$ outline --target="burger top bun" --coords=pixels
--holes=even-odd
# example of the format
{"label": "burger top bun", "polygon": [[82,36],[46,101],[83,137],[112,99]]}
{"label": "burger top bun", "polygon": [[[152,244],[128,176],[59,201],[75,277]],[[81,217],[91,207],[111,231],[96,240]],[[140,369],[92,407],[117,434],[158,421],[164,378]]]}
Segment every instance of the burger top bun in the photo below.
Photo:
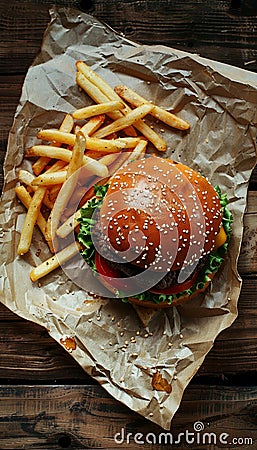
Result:
{"label": "burger top bun", "polygon": [[121,261],[132,263],[143,269],[148,268],[162,272],[173,270],[192,268],[198,264],[199,260],[214,248],[215,238],[220,229],[222,218],[221,207],[218,195],[207,179],[192,169],[181,163],[168,159],[152,156],[135,161],[120,169],[111,179],[109,187],[100,211],[100,220],[108,245]]}

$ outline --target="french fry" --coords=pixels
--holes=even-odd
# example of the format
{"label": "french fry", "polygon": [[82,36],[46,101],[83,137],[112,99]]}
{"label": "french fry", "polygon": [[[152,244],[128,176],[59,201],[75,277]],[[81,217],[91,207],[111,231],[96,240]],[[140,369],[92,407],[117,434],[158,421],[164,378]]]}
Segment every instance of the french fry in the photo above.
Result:
{"label": "french fry", "polygon": [[[46,185],[46,190],[45,195],[43,200],[43,204],[51,211],[54,206],[54,202],[50,197],[49,193],[49,189]],[[32,186],[33,189],[37,189],[39,187],[35,186]]]}
{"label": "french fry", "polygon": [[[49,180],[50,174],[51,173],[57,171],[58,169],[61,170],[65,168],[66,162],[60,161],[58,161],[52,165],[41,177],[43,176],[43,180],[48,177],[48,181],[45,180],[45,183],[37,182],[38,181],[34,182],[36,178],[35,176],[26,170],[21,169],[19,172],[18,177],[19,181],[27,186],[29,186],[34,192],[37,188],[39,184],[43,185],[48,186],[50,182]],[[53,199],[51,199],[48,190],[46,190],[46,193],[43,202],[46,207],[51,210],[53,207]],[[41,179],[39,178],[38,182]]]}
{"label": "french fry", "polygon": [[[85,77],[83,73],[79,71],[79,72],[76,73],[76,81],[79,86],[97,103],[105,103],[109,101],[111,101],[110,100],[107,95],[102,92],[95,84]],[[115,120],[120,117],[122,117],[122,113],[118,111],[114,111],[116,112],[109,112],[107,115]]]}
{"label": "french fry", "polygon": [[77,61],[76,65],[77,69],[78,70],[83,74],[86,79],[87,79],[97,87],[109,100],[116,101],[120,101],[120,98],[108,83],[98,74],[85,63],[86,62],[81,61]]}
{"label": "french fry", "polygon": [[[55,141],[61,144],[64,144],[74,146],[76,137],[76,135],[72,133],[68,133],[60,131],[56,129],[48,129],[44,130],[39,131],[37,136],[39,139],[51,141]],[[57,146],[53,146],[51,147],[55,147]]]}
{"label": "french fry", "polygon": [[[73,150],[71,159],[69,163],[68,168],[65,174],[65,181],[70,180],[69,182],[63,184],[62,195],[58,197],[58,200],[56,200],[54,209],[50,214],[47,223],[46,227],[46,231],[47,239],[49,243],[51,248],[53,248],[53,243],[55,236],[55,234],[59,224],[60,218],[68,202],[72,195],[77,183],[79,173],[78,170],[82,167],[83,163],[84,154],[86,143],[86,138],[80,130],[76,135],[75,145]],[[55,175],[55,173],[49,175]]]}
{"label": "french fry", "polygon": [[[70,162],[72,155],[72,151],[67,149],[61,148],[57,148],[49,145],[35,145],[26,151],[26,157],[35,156],[49,156],[52,158],[59,159],[66,162]],[[87,166],[88,171],[98,176],[102,177],[106,177],[108,174],[108,170],[106,166],[98,161],[84,155],[83,160],[83,164]]]}
{"label": "french fry", "polygon": [[[32,199],[29,193],[25,187],[26,186],[18,186],[15,188],[15,192],[20,201],[22,202],[24,206],[28,209]],[[40,230],[45,237],[46,221],[41,212],[39,212],[36,222]]]}
{"label": "french fry", "polygon": [[161,152],[165,152],[167,149],[167,145],[166,141],[142,120],[141,120],[137,122],[133,125],[137,128],[137,130],[141,132],[143,136],[149,140],[155,146],[157,150]]}
{"label": "french fry", "polygon": [[23,169],[20,169],[18,173],[18,180],[22,183],[28,186],[31,186],[33,181],[35,178],[35,176],[28,171]]}
{"label": "french fry", "polygon": [[[98,177],[91,177],[89,180],[87,176],[85,177],[84,171],[82,170],[79,177],[78,182],[78,186],[74,192],[71,199],[69,203],[69,205],[75,205],[79,207],[80,209],[80,205],[84,203],[85,201],[84,199],[87,194],[88,190],[88,186],[92,185],[92,183],[97,184],[102,184],[102,180],[103,182],[107,179],[99,180]],[[120,154],[114,153],[116,154],[109,154],[102,157],[99,161],[106,165],[106,166],[110,166],[118,158]],[[85,183],[85,179],[86,181],[86,186]]]}
{"label": "french fry", "polygon": [[60,126],[59,130],[65,132],[70,132],[72,129],[74,125],[74,121],[73,118],[71,114],[66,114],[66,115],[63,120],[62,124]]}
{"label": "french fry", "polygon": [[54,203],[60,190],[62,186],[62,184],[51,186],[48,190],[48,193],[50,201],[52,201]]}
{"label": "french fry", "polygon": [[35,223],[36,223],[42,202],[46,192],[46,188],[40,186],[35,192],[30,203],[25,219],[25,221],[21,232],[20,239],[18,247],[18,252],[17,250],[18,255],[23,255],[28,252],[30,247],[34,228]]}
{"label": "french fry", "polygon": [[81,127],[81,129],[83,133],[85,136],[89,136],[92,134],[104,123],[105,119],[105,115],[103,114],[102,114],[91,118],[88,122]]}
{"label": "french fry", "polygon": [[103,156],[99,161],[105,165],[108,166],[114,162],[119,156],[119,154],[110,154]]}
{"label": "french fry", "polygon": [[84,155],[83,160],[83,164],[84,166],[87,170],[89,172],[100,177],[107,177],[108,175],[108,169],[106,165],[105,165],[101,162],[86,156],[87,155]]}
{"label": "french fry", "polygon": [[[51,158],[45,157],[41,157],[32,165],[32,169],[35,175],[39,175],[47,165],[50,162]],[[72,116],[70,114],[66,114],[64,118],[62,123],[59,128],[59,131],[66,132],[71,132],[74,125],[74,121]],[[52,145],[56,146],[60,146],[60,144],[58,143],[52,143]]]}
{"label": "french fry", "polygon": [[51,158],[42,156],[43,157],[39,157],[37,161],[32,165],[32,169],[35,175],[39,175],[44,169],[51,160]]}
{"label": "french fry", "polygon": [[[156,105],[154,105],[150,113],[151,115],[170,126],[182,130],[186,130],[190,128],[190,124],[186,121],[180,118],[176,115],[171,113],[164,109]],[[151,103],[128,87],[123,85],[119,86],[116,86],[114,90],[120,97],[135,107],[138,107],[142,105]]]}
{"label": "french fry", "polygon": [[130,125],[134,124],[140,119],[141,119],[147,115],[151,110],[153,106],[150,104],[146,104],[148,105],[143,105],[131,111],[125,116],[117,120],[94,133],[94,137],[97,138],[102,138],[112,133],[123,129]]}
{"label": "french fry", "polygon": [[71,159],[72,154],[71,150],[66,149],[62,148],[58,148],[50,145],[46,145],[40,144],[41,145],[36,145],[31,147],[26,150],[26,157],[41,156],[48,156],[55,159],[61,160],[68,163]]}
{"label": "french fry", "polygon": [[47,186],[58,185],[64,183],[66,179],[67,171],[61,170],[63,171],[59,171],[51,173],[44,173],[40,175],[33,180],[31,184],[33,186]]}
{"label": "french fry", "polygon": [[[109,85],[101,79],[97,82],[96,80],[99,80],[99,77],[93,77],[94,72],[90,69],[93,73],[89,75],[87,70],[83,72],[78,72],[76,79],[79,86],[83,88],[93,100],[97,102],[106,101],[109,95],[109,99],[113,100],[119,98],[119,97]],[[134,125],[146,138],[150,140],[157,149],[159,151],[163,152],[167,150],[167,145],[163,138],[160,136],[145,123],[140,118]],[[117,120],[123,116],[117,112],[108,115],[114,120]],[[127,134],[133,136],[134,134],[134,128],[133,131],[133,135],[131,132],[131,127],[128,127],[123,130]],[[131,112],[131,108],[126,105],[125,104],[123,112],[127,114]],[[84,66],[85,68],[84,63],[80,62],[76,65],[81,71]],[[85,77],[84,73],[90,76],[90,80]],[[104,95],[103,91],[109,93]]]}
{"label": "french fry", "polygon": [[67,179],[72,175],[79,169],[82,167],[83,163],[84,153],[86,146],[86,139],[82,131],[80,131],[76,134],[76,138],[74,146],[72,153],[72,157],[69,163],[66,177]]}
{"label": "french fry", "polygon": [[[107,83],[86,64],[80,60],[76,64],[78,70],[87,78],[88,82],[85,83],[82,77],[77,76],[77,81],[81,82],[86,86],[90,87],[89,82],[93,83],[99,90],[111,100],[116,101],[120,98],[113,88]],[[134,122],[134,127],[138,129],[157,149],[159,151],[164,153],[167,149],[167,145],[163,138],[160,136],[145,123],[140,119],[135,123]],[[131,108],[125,104],[123,111],[127,116],[131,112]],[[98,137],[103,137],[99,130],[99,134],[94,135]],[[101,98],[101,95],[98,97]]]}
{"label": "french fry", "polygon": [[121,137],[114,140],[122,143],[123,147],[123,149],[134,148],[142,139],[142,137],[140,136],[136,137]]}
{"label": "french fry", "polygon": [[104,152],[108,153],[111,152],[118,152],[122,150],[122,149],[126,147],[126,142],[120,139],[115,139],[111,140],[105,139],[100,139],[92,137],[88,137],[87,139],[87,143],[86,147],[88,150]]}
{"label": "french fry", "polygon": [[47,173],[52,173],[58,171],[59,171],[65,168],[66,164],[67,165],[65,161],[59,160],[57,161],[50,167],[44,172]]}
{"label": "french fry", "polygon": [[[32,184],[35,179],[35,176],[26,170],[22,169],[21,169],[18,174],[18,178],[20,182],[31,188],[31,190],[35,192],[38,187],[38,186]],[[46,196],[45,194],[43,201],[44,205],[51,210],[53,206],[52,202],[49,199],[47,195]],[[47,194],[47,190],[46,193]]]}
{"label": "french fry", "polygon": [[96,105],[88,106],[74,111],[72,116],[76,119],[86,119],[100,114],[104,114],[109,112],[123,109],[124,106],[122,101],[119,98],[119,101],[112,101],[103,103]]}
{"label": "french fry", "polygon": [[[107,95],[102,92],[95,84],[90,81],[84,76],[82,72],[78,71],[76,75],[76,81],[79,86],[97,103],[101,103],[108,102],[110,99]],[[111,119],[116,120],[122,117],[123,117],[123,115],[121,111],[114,111],[112,112],[107,113],[107,114]],[[125,128],[124,131],[128,136],[134,136],[134,138],[137,134],[132,126]],[[119,101],[120,99],[117,95],[116,100],[118,97]]]}
{"label": "french fry", "polygon": [[31,281],[36,281],[48,274],[57,268],[77,254],[80,250],[80,246],[78,242],[74,242],[68,246],[45,261],[40,264],[36,267],[31,270],[30,277]]}
{"label": "french fry", "polygon": [[[86,149],[95,151],[108,152],[117,152],[121,150],[126,146],[126,142],[121,139],[115,139],[111,140],[107,139],[98,139],[94,137],[87,137],[86,144]],[[75,145],[76,135],[71,133],[67,133],[61,132],[58,130],[54,130],[49,129],[45,130],[42,130],[38,133],[38,137],[46,140],[55,140],[60,143],[69,145],[73,147]],[[81,127],[80,131],[83,132],[83,130]]]}
{"label": "french fry", "polygon": [[[77,64],[77,68],[80,72],[77,75],[77,83],[97,102],[104,101],[104,95],[111,100],[117,100],[120,98],[116,92],[98,75],[88,66],[84,62],[80,61]],[[163,138],[160,136],[145,123],[140,119],[133,125],[146,137],[146,138],[150,140],[157,149],[159,151],[163,152],[167,150],[167,145]],[[131,112],[131,108],[127,105],[125,105],[123,111],[126,115]],[[116,120],[120,117],[110,115],[112,119]],[[123,131],[127,132],[128,128]],[[130,134],[130,128],[128,134]]]}
{"label": "french fry", "polygon": [[145,154],[146,149],[147,145],[147,141],[142,139],[141,140],[131,153],[130,153],[128,158],[125,162],[124,165],[126,165],[135,160],[140,159],[138,158]]}
{"label": "french fry", "polygon": [[78,210],[61,225],[56,231],[57,236],[61,237],[59,238],[64,238],[68,236],[68,234],[72,232],[76,227],[78,225],[78,221],[77,220],[81,217],[80,210]]}
{"label": "french fry", "polygon": [[[84,85],[88,88],[90,93],[90,88],[93,90],[91,91],[97,93],[90,84],[91,83],[101,92],[98,94],[99,100],[94,101],[101,101],[102,95],[106,96],[110,101],[119,101],[122,99],[109,84],[83,61],[78,61],[76,64],[77,68],[86,79],[87,81],[87,85],[84,80]],[[125,116],[132,110],[128,105],[124,103],[122,112]],[[78,80],[83,82],[83,78],[78,75]],[[116,120],[120,117],[114,117],[110,116],[113,120]],[[132,136],[131,131],[130,125],[127,129]]]}

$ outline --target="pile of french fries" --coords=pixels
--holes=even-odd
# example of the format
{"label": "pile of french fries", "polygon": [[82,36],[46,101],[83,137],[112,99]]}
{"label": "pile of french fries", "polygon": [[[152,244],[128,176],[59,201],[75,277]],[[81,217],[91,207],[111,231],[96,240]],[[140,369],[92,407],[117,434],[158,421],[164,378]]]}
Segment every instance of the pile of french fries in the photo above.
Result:
{"label": "pile of french fries", "polygon": [[[95,104],[76,110],[71,114],[67,114],[60,125],[59,129],[42,129],[36,136],[44,142],[27,149],[25,156],[29,158],[37,158],[32,165],[32,173],[23,169],[19,170],[18,179],[19,183],[15,189],[16,195],[27,209],[27,213],[21,233],[17,251],[18,255],[24,255],[30,250],[35,224],[39,228],[53,255],[48,259],[31,270],[30,277],[32,281],[36,281],[46,275],[71,258],[81,250],[80,244],[76,241],[59,251],[55,252],[53,243],[56,236],[61,239],[66,237],[77,228],[80,215],[80,207],[85,206],[94,195],[94,189],[83,185],[83,180],[90,178],[97,184],[106,184],[119,168],[136,159],[143,157],[150,142],[158,152],[165,152],[167,148],[167,143],[153,128],[153,123],[149,126],[144,120],[144,116],[151,115],[155,119],[177,129],[186,130],[190,128],[189,123],[175,115],[145,99],[126,86],[116,86],[114,89],[84,62],[78,61],[76,65],[77,70],[76,81],[80,91],[84,91],[93,100]],[[67,205],[74,194],[79,201],[79,208],[69,216]],[[83,178],[79,175],[83,170]],[[58,195],[62,188],[62,196]]]}

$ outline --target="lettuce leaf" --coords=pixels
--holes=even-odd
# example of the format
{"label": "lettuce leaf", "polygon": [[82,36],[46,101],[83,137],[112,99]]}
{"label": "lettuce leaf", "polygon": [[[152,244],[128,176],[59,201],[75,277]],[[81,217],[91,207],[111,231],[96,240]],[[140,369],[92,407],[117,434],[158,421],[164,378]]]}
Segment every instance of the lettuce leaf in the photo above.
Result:
{"label": "lettuce leaf", "polygon": [[94,219],[92,217],[96,209],[100,209],[104,198],[109,186],[108,184],[103,186],[99,186],[95,185],[94,188],[95,197],[94,197],[88,202],[87,206],[80,209],[81,217],[77,220],[80,224],[80,229],[77,237],[78,241],[82,244],[84,248],[81,252],[81,254],[91,268],[96,271],[95,262],[94,263],[95,248],[91,236],[91,232],[92,228],[95,223]]}

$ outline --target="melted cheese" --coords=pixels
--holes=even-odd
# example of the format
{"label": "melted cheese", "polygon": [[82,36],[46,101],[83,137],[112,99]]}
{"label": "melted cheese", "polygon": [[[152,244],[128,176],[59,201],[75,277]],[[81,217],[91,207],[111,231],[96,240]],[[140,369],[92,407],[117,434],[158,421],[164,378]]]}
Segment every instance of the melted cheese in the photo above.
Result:
{"label": "melted cheese", "polygon": [[227,238],[226,232],[225,231],[223,227],[223,225],[220,230],[215,239],[215,249],[219,248],[220,247],[226,242]]}

